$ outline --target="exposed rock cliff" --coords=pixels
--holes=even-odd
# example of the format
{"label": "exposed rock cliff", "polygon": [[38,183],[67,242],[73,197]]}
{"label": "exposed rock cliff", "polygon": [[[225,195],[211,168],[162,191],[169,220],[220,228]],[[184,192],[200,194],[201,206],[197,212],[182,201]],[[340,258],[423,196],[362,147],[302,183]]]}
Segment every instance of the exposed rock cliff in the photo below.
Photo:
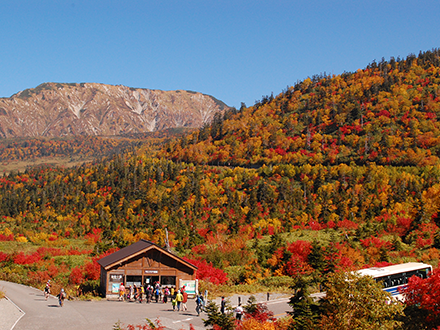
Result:
{"label": "exposed rock cliff", "polygon": [[189,91],[167,91],[133,88],[93,83],[70,84],[50,83],[44,83],[35,88],[22,91],[8,98],[0,98],[0,138],[49,136],[54,137],[70,135],[118,135],[128,133],[150,132],[173,127],[200,127],[210,122],[217,111],[222,112],[228,108],[224,103],[211,96]]}

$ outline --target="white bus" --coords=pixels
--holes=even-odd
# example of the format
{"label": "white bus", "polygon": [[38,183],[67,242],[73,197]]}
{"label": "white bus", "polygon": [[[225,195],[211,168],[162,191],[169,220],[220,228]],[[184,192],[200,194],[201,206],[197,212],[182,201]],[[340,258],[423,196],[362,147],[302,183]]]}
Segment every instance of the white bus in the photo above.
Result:
{"label": "white bus", "polygon": [[375,267],[363,269],[356,272],[360,275],[367,276],[372,276],[377,282],[381,282],[383,286],[383,290],[388,292],[396,299],[403,300],[402,296],[399,292],[399,288],[408,283],[408,279],[413,276],[417,276],[424,279],[427,278],[432,271],[432,266],[428,264],[411,262],[407,263],[382,267]]}

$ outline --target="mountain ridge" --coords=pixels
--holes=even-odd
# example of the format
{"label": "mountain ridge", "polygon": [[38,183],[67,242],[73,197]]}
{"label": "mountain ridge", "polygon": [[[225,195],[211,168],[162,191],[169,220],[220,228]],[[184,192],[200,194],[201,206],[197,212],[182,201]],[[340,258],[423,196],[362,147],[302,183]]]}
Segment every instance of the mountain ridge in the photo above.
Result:
{"label": "mountain ridge", "polygon": [[111,85],[95,83],[54,83],[50,82],[41,84],[34,88],[23,90],[7,98],[0,98],[0,138],[25,137],[36,137],[40,136],[53,137],[84,135],[118,135],[132,133],[152,132],[164,129],[178,127],[201,127],[210,122],[216,112],[222,112],[229,108],[226,104],[212,96],[197,92],[180,90],[166,91],[141,88],[134,88],[121,85]]}

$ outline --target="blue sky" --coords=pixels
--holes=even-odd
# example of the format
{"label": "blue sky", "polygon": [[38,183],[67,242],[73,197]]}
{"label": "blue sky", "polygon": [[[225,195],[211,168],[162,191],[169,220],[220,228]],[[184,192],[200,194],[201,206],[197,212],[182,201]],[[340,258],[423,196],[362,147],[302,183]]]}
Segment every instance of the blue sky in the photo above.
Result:
{"label": "blue sky", "polygon": [[240,107],[241,101],[251,106],[264,95],[277,94],[297,81],[323,72],[336,74],[363,68],[374,60],[388,59],[392,56],[401,57],[440,47],[440,1],[385,1],[331,1],[275,1],[208,0],[200,1],[176,1],[158,0],[154,1],[44,0],[0,0],[0,97],[8,97],[21,90],[34,87],[44,82],[93,82],[134,87],[169,90],[179,89],[196,91],[212,95],[231,106]]}

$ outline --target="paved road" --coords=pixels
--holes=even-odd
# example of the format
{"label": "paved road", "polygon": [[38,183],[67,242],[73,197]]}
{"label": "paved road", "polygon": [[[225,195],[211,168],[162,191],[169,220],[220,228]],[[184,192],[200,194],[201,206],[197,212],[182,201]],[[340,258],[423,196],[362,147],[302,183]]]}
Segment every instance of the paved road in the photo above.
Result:
{"label": "paved road", "polygon": [[[166,304],[159,303],[143,304],[130,302],[108,301],[104,300],[98,301],[65,301],[64,307],[59,307],[57,299],[51,296],[46,302],[42,291],[15,283],[0,281],[0,286],[11,302],[0,300],[0,330],[21,330],[54,329],[59,330],[60,326],[64,330],[91,329],[99,330],[104,329],[111,330],[116,322],[120,321],[122,325],[133,324],[144,324],[146,318],[153,320],[159,318],[161,322],[166,328],[175,330],[188,329],[191,323],[196,330],[205,329],[203,323],[204,313],[199,318],[195,311],[195,303],[192,299],[188,303],[189,312],[173,312],[170,303]],[[268,306],[277,316],[290,309],[286,303],[287,299],[281,298],[270,302]],[[229,299],[234,306],[238,300],[236,296]],[[242,302],[246,303],[247,297],[242,297]]]}

